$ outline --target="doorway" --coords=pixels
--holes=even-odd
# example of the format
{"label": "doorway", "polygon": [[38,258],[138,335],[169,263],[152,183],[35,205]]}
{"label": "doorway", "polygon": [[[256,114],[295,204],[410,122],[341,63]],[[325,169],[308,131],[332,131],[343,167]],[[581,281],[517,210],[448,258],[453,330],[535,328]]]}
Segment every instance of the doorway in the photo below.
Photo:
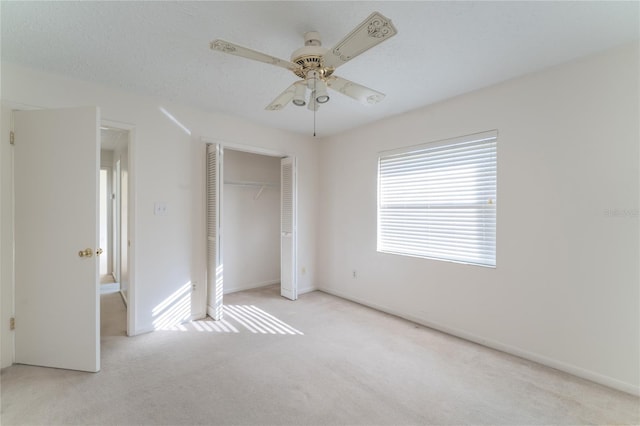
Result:
{"label": "doorway", "polygon": [[[98,107],[43,109],[32,106],[22,106],[10,112],[13,132],[20,135],[20,143],[13,148],[14,234],[14,314],[22,320],[15,333],[14,363],[19,363],[94,372],[100,369],[100,286],[99,282],[100,228],[100,153],[102,137],[106,149],[121,148],[126,174],[121,175],[123,182],[130,181],[132,144],[135,138],[135,126],[123,123],[101,121]],[[127,267],[129,308],[126,312],[126,333],[136,335],[134,304],[133,269]],[[124,208],[127,227],[121,228],[128,248],[124,260],[131,266],[134,252],[129,245],[134,208]],[[110,147],[105,131],[110,127],[100,128],[100,122],[105,126],[122,127],[120,142]],[[127,183],[122,186],[128,190],[122,197],[125,207],[133,205],[134,196]],[[52,284],[43,287],[42,281]]]}
{"label": "doorway", "polygon": [[[112,310],[112,315],[116,312],[123,316],[118,323],[126,324],[127,313],[129,302],[130,279],[129,268],[129,230],[130,214],[128,206],[129,192],[129,153],[130,131],[109,126],[101,126],[100,181],[100,197],[99,207],[100,229],[99,236],[100,246],[103,251],[99,262],[100,288],[102,296],[114,293],[119,293],[123,309]],[[102,318],[103,322],[108,321],[113,322],[114,318]],[[126,325],[122,331],[126,333]]]}
{"label": "doorway", "polygon": [[224,276],[224,294],[272,285],[280,285],[281,272],[280,241],[280,158],[230,149],[225,149],[224,155],[222,219],[222,249],[225,261]]}

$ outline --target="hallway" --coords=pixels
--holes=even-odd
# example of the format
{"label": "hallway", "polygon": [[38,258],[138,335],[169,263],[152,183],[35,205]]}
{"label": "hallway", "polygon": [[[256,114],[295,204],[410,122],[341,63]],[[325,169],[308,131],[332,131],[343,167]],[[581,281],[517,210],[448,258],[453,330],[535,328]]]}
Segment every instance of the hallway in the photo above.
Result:
{"label": "hallway", "polygon": [[101,339],[103,344],[108,337],[122,336],[126,336],[126,307],[119,291],[101,294],[101,307]]}

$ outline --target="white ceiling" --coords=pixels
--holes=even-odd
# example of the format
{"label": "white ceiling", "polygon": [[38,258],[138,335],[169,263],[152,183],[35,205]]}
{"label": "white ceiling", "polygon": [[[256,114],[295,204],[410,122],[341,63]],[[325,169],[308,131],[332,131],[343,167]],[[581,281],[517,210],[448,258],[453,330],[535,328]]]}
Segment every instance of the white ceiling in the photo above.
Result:
{"label": "white ceiling", "polygon": [[317,30],[322,34],[324,47],[330,48],[375,9],[391,19],[398,30],[397,35],[339,68],[335,74],[385,93],[387,98],[378,105],[364,106],[333,91],[331,101],[317,113],[318,136],[326,136],[608,48],[640,39],[640,2],[365,2],[333,2],[311,1],[287,2],[47,2],[1,1],[2,59],[40,69],[214,111],[237,115],[269,126],[310,134],[314,116],[309,110],[290,105],[281,111],[265,111],[264,107],[297,78],[288,70],[209,50],[209,40],[220,38],[288,60],[292,51],[302,46],[304,31]]}

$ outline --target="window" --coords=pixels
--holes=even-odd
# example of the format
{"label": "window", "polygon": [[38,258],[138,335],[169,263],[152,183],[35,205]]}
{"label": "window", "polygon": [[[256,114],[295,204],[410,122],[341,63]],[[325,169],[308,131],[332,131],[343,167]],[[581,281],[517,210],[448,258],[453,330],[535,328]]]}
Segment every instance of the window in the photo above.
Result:
{"label": "window", "polygon": [[489,266],[496,266],[496,151],[497,131],[484,133],[381,153],[378,166],[378,221],[377,250],[382,252]]}

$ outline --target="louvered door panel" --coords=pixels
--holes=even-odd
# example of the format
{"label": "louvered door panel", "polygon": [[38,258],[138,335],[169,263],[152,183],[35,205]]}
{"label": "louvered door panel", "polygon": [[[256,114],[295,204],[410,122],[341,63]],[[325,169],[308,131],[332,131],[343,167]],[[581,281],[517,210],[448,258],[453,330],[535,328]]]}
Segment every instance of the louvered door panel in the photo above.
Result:
{"label": "louvered door panel", "polygon": [[221,186],[222,166],[222,150],[218,144],[212,144],[207,146],[207,266],[207,314],[215,320],[222,320],[223,290],[223,266],[220,240],[221,241],[220,229],[221,219],[220,215],[221,209],[221,194],[220,190]]}
{"label": "louvered door panel", "polygon": [[281,159],[281,295],[289,299],[293,300],[297,299],[296,234],[296,169],[295,158],[291,157]]}

